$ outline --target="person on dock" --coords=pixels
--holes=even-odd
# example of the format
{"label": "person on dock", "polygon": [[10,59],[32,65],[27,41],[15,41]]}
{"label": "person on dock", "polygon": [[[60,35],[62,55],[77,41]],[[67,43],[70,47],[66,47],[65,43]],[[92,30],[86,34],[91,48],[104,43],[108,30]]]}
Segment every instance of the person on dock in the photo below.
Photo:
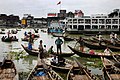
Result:
{"label": "person on dock", "polygon": [[43,43],[42,45],[43,41],[41,39],[40,42],[38,49],[39,49],[39,55],[40,59],[44,58],[43,55],[44,57],[43,50]]}
{"label": "person on dock", "polygon": [[61,48],[62,43],[63,44],[62,38],[61,40],[59,36],[58,39],[55,40],[55,43],[57,47],[57,55],[60,49],[60,55],[62,53]]}
{"label": "person on dock", "polygon": [[77,40],[80,45],[80,51],[84,52],[84,44],[82,36],[81,38],[80,36],[78,40]]}

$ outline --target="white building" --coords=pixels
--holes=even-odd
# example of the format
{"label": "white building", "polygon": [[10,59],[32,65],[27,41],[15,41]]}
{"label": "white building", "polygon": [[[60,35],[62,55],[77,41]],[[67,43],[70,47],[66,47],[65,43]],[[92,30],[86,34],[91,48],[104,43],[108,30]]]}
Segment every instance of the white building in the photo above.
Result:
{"label": "white building", "polygon": [[114,11],[109,14],[99,14],[88,16],[76,17],[78,18],[74,17],[76,18],[68,18],[67,21],[67,32],[72,33],[95,33],[102,32],[107,33],[114,32],[119,33],[120,31],[120,17],[119,13],[120,15],[119,11],[120,11],[119,9],[115,9]]}

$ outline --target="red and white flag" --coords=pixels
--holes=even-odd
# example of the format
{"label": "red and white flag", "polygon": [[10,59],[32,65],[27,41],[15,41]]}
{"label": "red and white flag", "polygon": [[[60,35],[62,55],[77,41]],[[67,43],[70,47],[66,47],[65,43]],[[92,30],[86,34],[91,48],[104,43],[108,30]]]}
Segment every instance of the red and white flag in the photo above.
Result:
{"label": "red and white flag", "polygon": [[57,4],[57,5],[61,4],[61,2],[60,0]]}

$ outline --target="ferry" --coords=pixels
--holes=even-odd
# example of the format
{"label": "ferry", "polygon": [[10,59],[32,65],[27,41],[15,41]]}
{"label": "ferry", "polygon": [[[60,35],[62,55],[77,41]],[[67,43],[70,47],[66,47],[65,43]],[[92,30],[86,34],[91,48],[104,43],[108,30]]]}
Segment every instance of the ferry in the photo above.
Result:
{"label": "ferry", "polygon": [[105,34],[109,33],[108,34],[112,32],[116,33],[120,33],[120,9],[114,9],[113,11],[108,14],[97,14],[89,16],[84,16],[71,18],[67,18],[67,22],[66,26],[67,24],[66,29],[67,27],[66,32],[71,33],[76,33],[74,34],[78,33],[83,34],[85,33],[90,34],[100,33],[100,32]]}

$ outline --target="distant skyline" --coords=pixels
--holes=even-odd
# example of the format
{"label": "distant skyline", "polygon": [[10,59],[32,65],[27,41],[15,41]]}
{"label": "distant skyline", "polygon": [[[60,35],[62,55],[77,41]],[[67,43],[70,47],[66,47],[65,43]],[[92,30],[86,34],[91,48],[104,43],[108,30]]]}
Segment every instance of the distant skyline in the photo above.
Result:
{"label": "distant skyline", "polygon": [[[61,9],[66,9],[68,13],[70,11],[74,12],[76,10],[82,10],[84,14],[88,16],[88,15],[97,14],[105,14],[109,13],[115,9],[120,9],[120,0],[72,0],[74,1],[67,0],[1,0],[0,3],[0,14],[5,14],[9,15],[12,14],[17,15],[21,17],[23,17],[24,14],[30,14],[35,17],[47,17],[47,13],[58,13],[60,9],[60,5],[61,5]],[[57,3],[60,1],[61,1],[61,4],[57,5]]]}

